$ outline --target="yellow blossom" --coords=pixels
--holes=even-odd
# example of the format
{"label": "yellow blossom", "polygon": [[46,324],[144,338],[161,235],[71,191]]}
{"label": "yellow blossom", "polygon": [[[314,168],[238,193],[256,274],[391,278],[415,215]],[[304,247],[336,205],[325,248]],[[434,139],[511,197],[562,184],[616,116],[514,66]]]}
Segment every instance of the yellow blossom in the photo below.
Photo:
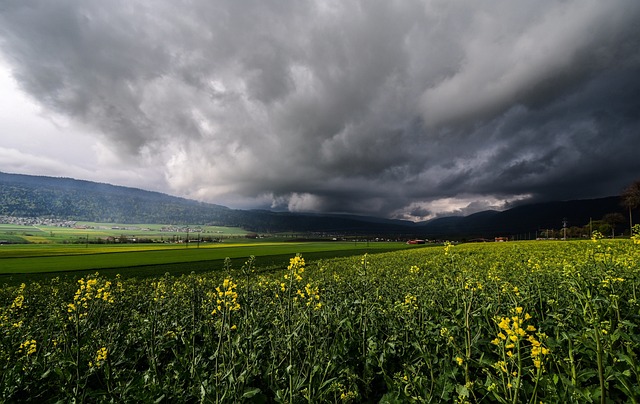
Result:
{"label": "yellow blossom", "polygon": [[222,283],[222,287],[216,287],[215,290],[217,293],[218,298],[216,300],[216,309],[212,311],[212,315],[214,315],[218,312],[222,312],[225,310],[232,311],[236,311],[240,310],[240,305],[237,300],[238,298],[238,294],[236,291],[237,285],[232,278],[225,278]]}
{"label": "yellow blossom", "polygon": [[99,368],[106,362],[108,355],[108,351],[106,347],[101,347],[103,348],[98,349],[95,356],[94,361],[90,361],[89,364],[90,367],[94,367]]}
{"label": "yellow blossom", "polygon": [[23,353],[24,352],[26,356],[29,356],[33,354],[37,351],[37,345],[36,340],[32,339],[31,340],[27,340],[24,342],[20,344],[18,351],[19,353]]}

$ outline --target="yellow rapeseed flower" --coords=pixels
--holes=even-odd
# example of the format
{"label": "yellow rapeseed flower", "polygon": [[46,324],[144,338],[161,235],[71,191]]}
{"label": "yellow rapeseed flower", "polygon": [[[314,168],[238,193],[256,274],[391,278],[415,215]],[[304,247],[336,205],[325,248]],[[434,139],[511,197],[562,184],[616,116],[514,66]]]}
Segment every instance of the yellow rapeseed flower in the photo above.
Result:
{"label": "yellow rapeseed flower", "polygon": [[[302,280],[301,274],[304,272],[305,266],[305,262],[301,255],[297,254],[296,256],[290,259],[290,263],[287,269],[291,275],[292,274],[294,280],[298,282]],[[289,279],[288,274],[285,274],[285,279]]]}
{"label": "yellow rapeseed flower", "polygon": [[223,310],[234,311],[240,310],[240,305],[237,300],[238,298],[238,294],[236,291],[237,285],[232,278],[227,278],[223,280],[222,287],[216,287],[216,292],[218,297],[216,301],[216,309],[210,314],[214,315],[218,312],[223,312]]}
{"label": "yellow rapeseed flower", "polygon": [[494,364],[494,367],[505,373],[507,373],[508,372],[507,368],[506,364],[507,365],[505,361],[499,361]]}
{"label": "yellow rapeseed flower", "polygon": [[29,356],[33,354],[37,351],[37,344],[35,339],[30,339],[32,340],[27,340],[24,342],[20,344],[18,351],[19,353],[23,353],[24,352],[26,356]]}
{"label": "yellow rapeseed flower", "polygon": [[89,364],[90,367],[94,367],[99,368],[106,362],[108,355],[108,351],[106,347],[101,347],[103,348],[98,349],[95,356],[94,361],[90,361]]}
{"label": "yellow rapeseed flower", "polygon": [[[82,278],[78,280],[79,287],[78,288],[74,295],[73,302],[67,305],[67,313],[77,313],[79,318],[83,318],[87,316],[90,302],[94,300],[102,301],[108,303],[115,303],[110,291],[111,282],[103,280],[99,278],[92,278],[96,275],[89,275],[86,280]],[[69,320],[74,320],[76,316],[69,316]]]}
{"label": "yellow rapeseed flower", "polygon": [[13,302],[11,307],[12,309],[17,308],[22,308],[24,300],[24,296],[22,294],[18,294],[20,295],[17,295]]}

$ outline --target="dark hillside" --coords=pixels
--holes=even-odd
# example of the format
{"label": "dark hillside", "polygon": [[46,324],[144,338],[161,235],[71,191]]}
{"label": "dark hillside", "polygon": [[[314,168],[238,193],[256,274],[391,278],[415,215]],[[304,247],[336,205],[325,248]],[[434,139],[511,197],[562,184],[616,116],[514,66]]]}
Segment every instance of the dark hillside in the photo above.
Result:
{"label": "dark hillside", "polygon": [[242,227],[247,230],[262,233],[288,232],[297,233],[317,233],[325,236],[348,234],[354,235],[412,237],[436,239],[469,239],[527,233],[535,235],[536,231],[546,229],[561,229],[565,217],[569,226],[585,226],[591,219],[598,220],[608,213],[618,212],[628,217],[618,197],[522,205],[502,212],[494,211],[485,211],[466,216],[444,217],[421,223],[353,215],[275,212],[263,210],[236,210],[225,207],[138,189],[64,178],[0,173],[0,216],[55,218],[65,220],[125,223],[202,224]]}
{"label": "dark hillside", "polygon": [[71,179],[21,175],[0,173],[0,215],[27,217],[55,217],[60,219],[105,222],[136,223],[193,223],[232,224],[237,220],[233,210],[217,205],[207,204],[154,192],[131,188]]}
{"label": "dark hillside", "polygon": [[22,217],[40,217],[67,220],[124,223],[203,224],[241,227],[254,232],[315,232],[331,234],[366,234],[397,235],[406,234],[415,225],[409,222],[345,215],[300,214],[259,210],[235,210],[220,206],[138,189],[64,178],[0,173],[0,215]]}
{"label": "dark hillside", "polygon": [[434,235],[447,234],[464,235],[468,237],[484,237],[507,236],[513,234],[531,234],[535,235],[536,231],[547,229],[561,229],[566,218],[568,227],[575,226],[581,227],[589,223],[591,219],[598,220],[608,213],[624,213],[619,197],[609,197],[597,199],[551,202],[518,206],[501,212],[491,211],[480,212],[466,217],[443,218],[424,223],[422,229],[425,233]]}

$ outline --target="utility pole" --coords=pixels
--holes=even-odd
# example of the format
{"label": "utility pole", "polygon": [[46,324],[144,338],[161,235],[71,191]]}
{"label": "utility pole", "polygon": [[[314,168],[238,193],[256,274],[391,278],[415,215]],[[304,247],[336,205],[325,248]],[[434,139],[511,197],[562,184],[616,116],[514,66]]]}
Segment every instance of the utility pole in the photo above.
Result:
{"label": "utility pole", "polygon": [[567,224],[568,222],[566,217],[564,218],[563,219],[563,240],[565,240],[566,242],[567,237],[566,239]]}

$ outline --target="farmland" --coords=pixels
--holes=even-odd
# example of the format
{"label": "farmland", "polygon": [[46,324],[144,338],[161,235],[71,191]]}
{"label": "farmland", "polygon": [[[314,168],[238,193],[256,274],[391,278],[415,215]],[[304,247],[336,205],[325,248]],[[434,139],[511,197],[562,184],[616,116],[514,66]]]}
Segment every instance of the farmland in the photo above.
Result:
{"label": "farmland", "polygon": [[596,236],[590,241],[544,241],[451,245],[330,259],[317,259],[291,254],[285,265],[263,268],[258,257],[238,261],[224,260],[219,270],[193,274],[125,279],[95,273],[71,279],[54,278],[5,287],[1,290],[0,391],[4,400],[166,402],[480,402],[636,402],[640,397],[640,302],[640,246],[629,240],[604,240]]}
{"label": "farmland", "polygon": [[188,238],[193,241],[198,237],[208,240],[215,240],[242,237],[248,233],[240,228],[217,226],[177,226],[158,224],[118,224],[112,223],[78,222],[38,223],[30,224],[0,223],[0,239],[13,243],[56,244],[83,244],[133,242],[144,240],[158,242],[183,242]]}
{"label": "farmland", "polygon": [[4,279],[29,279],[35,274],[51,277],[50,273],[67,273],[77,271],[92,272],[97,270],[109,275],[118,273],[125,277],[163,275],[166,271],[175,274],[198,272],[206,272],[221,268],[226,257],[241,264],[247,257],[256,256],[261,266],[285,266],[290,256],[300,252],[316,258],[363,254],[367,252],[378,252],[409,248],[415,248],[399,242],[306,242],[246,241],[239,238],[224,243],[154,244],[115,244],[107,245],[51,244],[41,245],[33,244],[0,246],[0,282]]}
{"label": "farmland", "polygon": [[256,256],[262,267],[278,266],[283,267],[292,254],[302,253],[314,259],[362,254],[375,251],[380,252],[411,248],[403,243],[393,242],[369,242],[365,240],[308,242],[290,240],[296,235],[286,234],[269,238],[247,238],[247,232],[238,228],[214,226],[175,226],[156,224],[118,224],[78,222],[72,224],[44,225],[0,224],[0,240],[5,240],[5,245],[0,244],[0,283],[5,282],[13,283],[36,278],[41,279],[61,274],[80,271],[80,276],[98,270],[107,275],[120,274],[124,277],[139,277],[158,276],[168,272],[174,274],[206,272],[221,268],[225,258],[230,258],[234,263],[242,264],[247,257]]}

